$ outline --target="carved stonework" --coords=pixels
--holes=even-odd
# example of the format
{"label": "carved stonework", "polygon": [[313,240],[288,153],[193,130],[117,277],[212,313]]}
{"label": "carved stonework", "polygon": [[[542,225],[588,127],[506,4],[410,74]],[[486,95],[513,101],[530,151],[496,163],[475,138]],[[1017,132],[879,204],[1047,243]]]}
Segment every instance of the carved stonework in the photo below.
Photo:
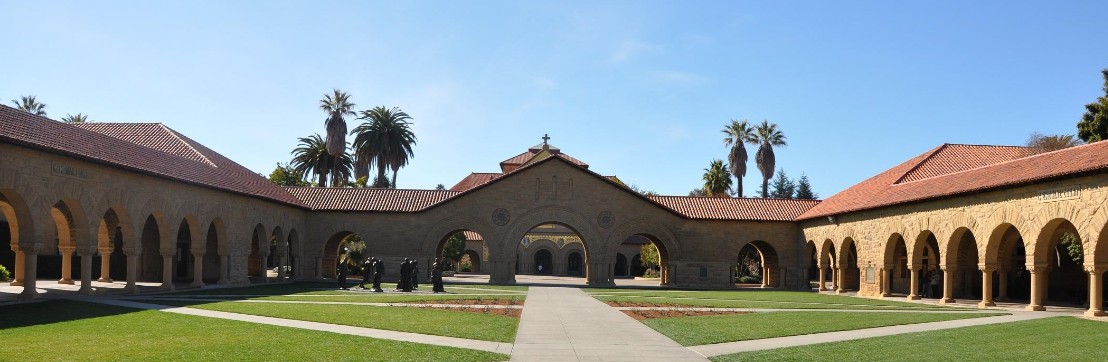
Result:
{"label": "carved stonework", "polygon": [[492,219],[493,223],[499,226],[503,226],[509,223],[511,217],[509,211],[504,208],[499,208],[493,211]]}
{"label": "carved stonework", "polygon": [[615,219],[613,213],[610,211],[605,210],[600,212],[597,217],[597,224],[602,228],[609,228],[614,225]]}

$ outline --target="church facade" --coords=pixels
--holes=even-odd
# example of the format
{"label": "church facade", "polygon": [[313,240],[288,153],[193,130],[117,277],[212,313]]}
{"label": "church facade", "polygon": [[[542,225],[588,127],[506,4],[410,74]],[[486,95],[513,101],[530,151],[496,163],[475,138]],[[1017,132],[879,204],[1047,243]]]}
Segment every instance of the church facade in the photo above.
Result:
{"label": "church facade", "polygon": [[[14,285],[23,285],[25,297],[34,297],[38,277],[81,285],[81,291],[92,292],[103,282],[124,281],[136,293],[140,282],[160,283],[163,289],[219,283],[268,282],[267,269],[280,265],[278,279],[324,278],[333,274],[343,238],[356,233],[366,242],[366,252],[383,260],[392,275],[403,258],[413,258],[428,266],[452,234],[467,234],[467,254],[494,283],[514,283],[516,274],[579,275],[595,286],[613,285],[631,270],[637,250],[649,242],[661,255],[659,284],[687,288],[734,288],[736,256],[743,247],[754,246],[760,259],[763,287],[856,291],[863,296],[979,300],[982,306],[1001,300],[1017,300],[1036,310],[1056,302],[1086,304],[1090,315],[1103,315],[1103,275],[1108,269],[1108,213],[1108,143],[1102,142],[1034,156],[1019,148],[943,145],[822,201],[641,195],[545,143],[502,163],[500,173],[472,174],[450,190],[279,187],[185,136],[159,124],[65,124],[0,105],[0,244],[0,264],[15,271]],[[941,292],[927,293],[920,288],[935,275],[942,281]]]}

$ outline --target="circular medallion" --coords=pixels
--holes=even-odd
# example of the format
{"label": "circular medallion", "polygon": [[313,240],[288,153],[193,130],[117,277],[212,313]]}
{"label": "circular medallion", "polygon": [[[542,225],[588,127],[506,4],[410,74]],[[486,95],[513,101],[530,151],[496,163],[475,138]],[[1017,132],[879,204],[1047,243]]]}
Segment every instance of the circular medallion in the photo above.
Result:
{"label": "circular medallion", "polygon": [[597,222],[600,227],[604,228],[608,228],[614,225],[615,220],[612,211],[601,211],[597,217]]}
{"label": "circular medallion", "polygon": [[510,220],[510,214],[508,210],[503,208],[499,208],[493,211],[492,220],[497,226],[503,226],[507,224]]}

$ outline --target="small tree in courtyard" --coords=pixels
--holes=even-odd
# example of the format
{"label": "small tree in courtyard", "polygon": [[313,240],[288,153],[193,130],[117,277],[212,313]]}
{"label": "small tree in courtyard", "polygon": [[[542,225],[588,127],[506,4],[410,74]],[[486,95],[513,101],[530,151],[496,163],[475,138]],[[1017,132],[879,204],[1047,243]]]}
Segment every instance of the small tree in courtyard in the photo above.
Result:
{"label": "small tree in courtyard", "polygon": [[460,262],[464,253],[465,253],[467,239],[464,232],[458,232],[448,238],[443,248],[442,256],[456,263]]}
{"label": "small tree in courtyard", "polygon": [[640,250],[641,265],[645,271],[644,276],[649,277],[657,277],[657,269],[660,265],[660,254],[656,246],[652,243],[643,244]]}

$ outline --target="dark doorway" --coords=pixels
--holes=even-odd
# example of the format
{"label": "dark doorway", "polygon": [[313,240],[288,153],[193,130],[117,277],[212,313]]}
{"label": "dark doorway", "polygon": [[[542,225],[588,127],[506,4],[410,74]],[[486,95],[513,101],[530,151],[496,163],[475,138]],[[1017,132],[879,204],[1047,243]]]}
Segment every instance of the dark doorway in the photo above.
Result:
{"label": "dark doorway", "polygon": [[568,255],[567,261],[567,274],[571,276],[583,276],[582,260],[581,253],[573,252]]}
{"label": "dark doorway", "polygon": [[628,263],[626,258],[622,253],[617,253],[617,259],[616,259],[614,275],[617,276],[628,276]]}
{"label": "dark doorway", "polygon": [[540,249],[535,253],[534,258],[534,262],[535,268],[534,273],[537,275],[550,275],[553,273],[552,262],[552,256],[551,252],[545,249]]}

